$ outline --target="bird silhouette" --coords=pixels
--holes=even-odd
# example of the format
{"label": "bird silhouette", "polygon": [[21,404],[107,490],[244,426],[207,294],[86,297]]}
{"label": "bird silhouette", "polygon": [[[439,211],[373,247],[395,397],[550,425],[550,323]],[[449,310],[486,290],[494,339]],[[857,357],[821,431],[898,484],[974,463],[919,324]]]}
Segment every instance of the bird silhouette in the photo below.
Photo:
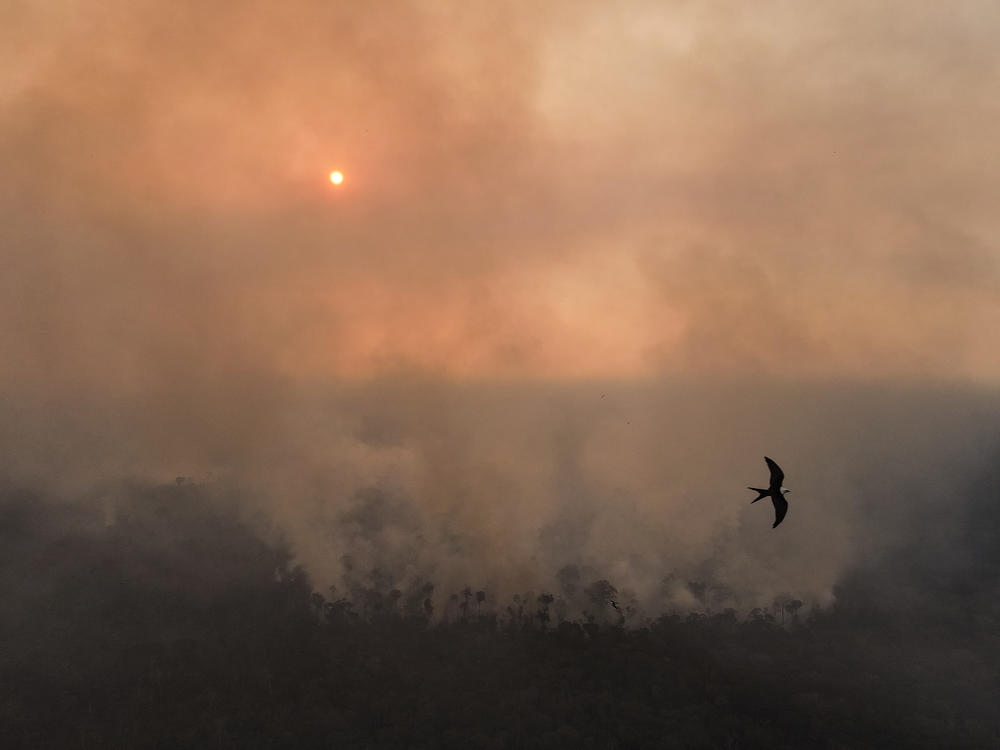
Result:
{"label": "bird silhouette", "polygon": [[773,503],[775,511],[775,521],[772,528],[776,528],[783,520],[788,510],[788,504],[784,497],[791,490],[782,488],[784,473],[780,467],[769,457],[765,457],[765,461],[770,470],[770,486],[766,489],[751,487],[747,488],[759,493],[758,497],[751,501],[751,505],[764,497],[770,497]]}

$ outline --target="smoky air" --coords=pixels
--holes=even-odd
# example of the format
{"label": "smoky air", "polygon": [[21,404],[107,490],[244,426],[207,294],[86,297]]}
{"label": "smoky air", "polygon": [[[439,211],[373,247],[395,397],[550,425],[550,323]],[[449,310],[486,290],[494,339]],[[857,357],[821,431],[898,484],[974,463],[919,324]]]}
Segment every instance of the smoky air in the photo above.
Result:
{"label": "smoky air", "polygon": [[1000,13],[987,0],[750,4],[724,1],[435,3],[423,0],[249,2],[25,0],[0,10],[0,744],[5,748],[981,748],[998,746],[1000,366],[1000,153],[997,140]]}

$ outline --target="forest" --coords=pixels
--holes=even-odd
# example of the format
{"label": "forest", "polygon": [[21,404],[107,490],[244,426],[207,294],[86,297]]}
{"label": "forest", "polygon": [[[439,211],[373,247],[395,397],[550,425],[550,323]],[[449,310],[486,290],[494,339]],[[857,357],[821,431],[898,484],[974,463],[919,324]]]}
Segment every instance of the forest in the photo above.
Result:
{"label": "forest", "polygon": [[[135,484],[110,519],[86,503],[55,502],[39,493],[7,484],[0,493],[0,726],[6,748],[697,748],[984,748],[1000,743],[1000,720],[994,707],[1000,694],[1000,476],[988,476],[971,492],[958,537],[935,541],[930,517],[913,543],[896,548],[876,565],[854,568],[838,582],[834,605],[820,609],[791,598],[745,612],[710,607],[646,617],[639,602],[627,602],[610,579],[586,580],[570,565],[559,574],[564,588],[577,586],[589,607],[578,616],[567,615],[560,591],[540,591],[497,602],[481,587],[439,592],[433,580],[413,580],[397,589],[389,573],[356,569],[343,586],[317,590],[284,545],[267,539],[228,505],[207,501],[197,483]],[[689,581],[691,592],[706,602],[704,582]],[[961,546],[963,554],[940,555],[943,544]]]}

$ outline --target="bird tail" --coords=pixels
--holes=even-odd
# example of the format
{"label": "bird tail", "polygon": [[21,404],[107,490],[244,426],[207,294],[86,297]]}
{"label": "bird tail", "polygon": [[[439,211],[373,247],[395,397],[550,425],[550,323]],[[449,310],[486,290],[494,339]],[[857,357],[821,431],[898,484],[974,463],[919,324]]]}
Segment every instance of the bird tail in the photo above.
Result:
{"label": "bird tail", "polygon": [[769,495],[769,490],[759,488],[749,487],[747,488],[759,493],[758,497],[751,501],[751,504],[757,502],[757,501],[766,497]]}

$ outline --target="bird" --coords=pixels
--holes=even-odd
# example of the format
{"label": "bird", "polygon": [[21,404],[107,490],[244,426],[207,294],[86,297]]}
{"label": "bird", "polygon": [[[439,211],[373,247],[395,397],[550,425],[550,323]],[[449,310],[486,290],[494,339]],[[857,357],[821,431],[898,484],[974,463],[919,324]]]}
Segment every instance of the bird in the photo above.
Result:
{"label": "bird", "polygon": [[770,470],[770,486],[766,489],[751,487],[747,488],[759,493],[758,497],[751,501],[751,505],[764,497],[770,497],[773,503],[775,511],[775,521],[772,528],[776,528],[783,521],[788,509],[788,503],[783,496],[791,491],[781,486],[784,479],[784,473],[777,463],[770,458],[765,456],[765,461]]}

